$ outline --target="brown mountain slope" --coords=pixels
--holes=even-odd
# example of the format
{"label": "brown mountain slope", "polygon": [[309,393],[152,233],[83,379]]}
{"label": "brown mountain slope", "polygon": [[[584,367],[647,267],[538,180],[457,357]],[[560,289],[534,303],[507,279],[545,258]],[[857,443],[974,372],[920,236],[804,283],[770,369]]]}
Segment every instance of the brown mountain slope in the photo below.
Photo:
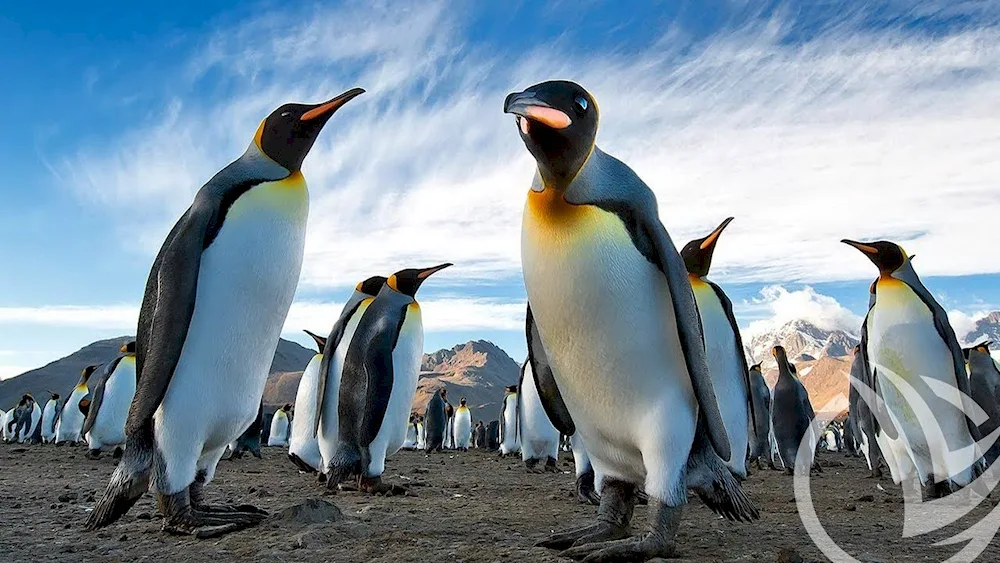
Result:
{"label": "brown mountain slope", "polygon": [[[851,357],[840,357],[824,356],[817,360],[793,362],[808,393],[815,412],[824,419],[832,419],[847,411],[848,406],[849,377],[851,362]],[[767,369],[764,375],[769,387],[773,388],[778,374],[776,366]]]}

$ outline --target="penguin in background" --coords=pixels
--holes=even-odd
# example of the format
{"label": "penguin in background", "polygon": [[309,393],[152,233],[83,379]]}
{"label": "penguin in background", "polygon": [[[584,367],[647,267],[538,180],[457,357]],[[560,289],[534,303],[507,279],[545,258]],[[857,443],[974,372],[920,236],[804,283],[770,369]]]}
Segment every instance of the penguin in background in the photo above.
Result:
{"label": "penguin in background", "polygon": [[261,446],[264,427],[263,405],[262,401],[259,406],[257,416],[253,422],[248,426],[238,439],[229,445],[230,453],[228,459],[240,459],[247,451],[257,459],[262,459]]}
{"label": "penguin in background", "polygon": [[135,341],[130,341],[120,348],[121,355],[107,365],[102,376],[95,386],[91,394],[92,400],[81,433],[88,443],[87,459],[98,459],[102,448],[106,446],[122,446],[125,441],[125,426],[130,406],[134,398],[136,386]]}
{"label": "penguin in background", "polygon": [[442,388],[441,394],[443,399],[445,402],[445,414],[446,420],[443,443],[443,449],[455,449],[454,438],[454,424],[455,410],[453,406],[447,398],[447,388]]}
{"label": "penguin in background", "polygon": [[482,449],[486,448],[486,427],[483,420],[478,421],[474,430],[474,447],[477,449]]}
{"label": "penguin in background", "polygon": [[[33,444],[37,443],[34,441],[36,430],[40,430],[41,414],[41,409],[37,404],[33,396],[29,393],[23,395],[17,406],[14,410],[14,414],[12,423],[14,430],[14,441],[22,444],[30,441]],[[40,443],[40,433],[38,437]]]}
{"label": "penguin in background", "polygon": [[269,436],[267,446],[272,447],[287,447],[291,428],[290,414],[292,409],[292,404],[285,404],[275,412],[271,420]]}
{"label": "penguin in background", "polygon": [[446,391],[442,388],[431,395],[425,410],[423,427],[425,438],[424,450],[426,454],[442,451],[443,445],[443,438],[446,425],[445,403],[442,393]]}
{"label": "penguin in background", "polygon": [[388,279],[381,276],[372,276],[359,283],[345,304],[322,349],[323,354],[319,369],[316,397],[316,437],[322,460],[321,473],[326,474],[329,465],[339,446],[339,411],[341,380],[344,363],[348,349],[361,318]]}
{"label": "penguin in background", "polygon": [[406,424],[416,390],[423,351],[423,328],[421,308],[415,297],[416,292],[429,277],[453,264],[445,263],[428,268],[400,270],[389,277],[360,319],[344,358],[338,406],[339,428],[339,443],[328,469],[327,488],[334,491],[339,483],[349,477],[357,477],[358,490],[368,493],[405,492],[405,488],[381,482],[386,457],[398,451],[405,440]]}
{"label": "penguin in background", "polygon": [[418,450],[424,450],[426,446],[426,434],[424,424],[424,417],[421,415],[417,415],[416,420],[417,443],[416,448]]}
{"label": "penguin in background", "polygon": [[819,470],[819,466],[814,461],[815,447],[820,438],[811,427],[815,414],[806,389],[798,378],[796,371],[788,360],[785,349],[781,346],[776,346],[771,351],[778,364],[779,375],[774,387],[771,412],[773,430],[778,452],[786,473],[790,475],[794,473],[800,444],[804,437],[808,435],[812,446],[809,450],[811,456],[804,465]]}
{"label": "penguin in background", "polygon": [[[968,358],[969,374],[971,395],[974,401],[986,412],[989,417],[988,421],[979,426],[982,435],[988,436],[1000,427],[1000,370],[990,354],[989,348],[990,342],[986,341],[965,350]],[[1000,441],[996,441],[985,453],[984,459],[987,468],[992,466],[1000,455]]]}
{"label": "penguin in background", "polygon": [[461,397],[459,406],[455,411],[453,426],[453,439],[455,448],[465,452],[469,450],[472,434],[471,412],[467,404],[467,398]]}
{"label": "penguin in background", "polygon": [[[871,372],[877,401],[875,414],[879,427],[875,437],[895,482],[913,479],[918,480],[928,497],[940,497],[971,482],[982,453],[974,446],[981,438],[979,427],[964,413],[973,412],[970,385],[961,348],[945,312],[919,279],[906,252],[898,245],[889,241],[860,242],[843,239],[844,243],[860,251],[879,269],[879,276],[873,285],[874,301],[864,321],[862,337],[864,359]],[[904,395],[903,384],[919,395],[922,405],[911,404]],[[940,432],[925,433],[921,425],[928,422],[927,417],[932,417]],[[926,382],[926,378],[936,380],[934,389]],[[913,417],[915,408],[924,413]],[[965,412],[953,405],[963,405]]]}
{"label": "penguin in background", "polygon": [[[49,391],[50,398],[45,405],[42,416],[42,438],[44,443],[53,443],[56,438],[56,427],[58,416],[62,408],[62,402],[59,394]],[[0,414],[1,419],[3,414]]]}
{"label": "penguin in background", "polygon": [[520,445],[518,431],[518,416],[517,412],[518,396],[518,385],[505,386],[505,395],[501,405],[499,430],[500,454],[503,456],[513,455],[519,451]]}
{"label": "penguin in background", "polygon": [[411,413],[408,421],[406,437],[403,444],[402,449],[407,450],[415,450],[418,442],[418,433],[416,419],[416,414]]}
{"label": "penguin in background", "polygon": [[730,300],[721,287],[707,279],[716,245],[723,231],[734,218],[729,217],[707,236],[691,241],[684,246],[680,253],[685,265],[695,298],[703,330],[707,358],[713,386],[720,401],[720,409],[732,452],[736,452],[726,464],[737,478],[745,479],[747,475],[746,456],[738,453],[747,451],[752,430],[749,425],[757,421],[751,389],[750,373],[746,362],[742,340]]}
{"label": "penguin in background", "polygon": [[530,362],[525,362],[522,366],[518,385],[517,404],[518,428],[522,460],[529,471],[536,471],[537,463],[544,462],[543,469],[550,472],[559,472],[557,465],[560,431],[552,424],[544,410],[535,383]]}
{"label": "penguin in background", "polygon": [[756,463],[758,469],[763,470],[762,459],[766,459],[769,467],[774,470],[770,448],[771,416],[771,393],[762,374],[761,363],[757,363],[750,367],[749,372],[750,388],[754,407],[753,411],[754,417],[751,427],[751,444],[749,462]]}
{"label": "penguin in background", "polygon": [[87,367],[82,371],[80,380],[68,397],[59,416],[56,444],[60,445],[67,442],[76,443],[82,440],[81,432],[90,403],[88,382],[100,365],[92,365]]}
{"label": "penguin in background", "polygon": [[597,491],[596,486],[597,479],[582,437],[579,433],[575,433],[570,437],[571,449],[574,459],[576,482],[575,486],[578,500],[581,503],[595,505],[600,505],[600,497]]}
{"label": "penguin in background", "polygon": [[296,410],[294,418],[291,423],[288,458],[298,469],[307,473],[315,473],[322,469],[322,459],[317,436],[317,416],[319,404],[317,400],[320,372],[326,339],[307,330],[305,331],[316,343],[318,351],[307,365],[299,382],[295,399]]}
{"label": "penguin in background", "polygon": [[6,411],[0,408],[0,438],[6,443],[8,439],[9,434],[8,430],[8,426],[10,422],[13,418],[13,409]]}
{"label": "penguin in background", "polygon": [[171,230],[153,263],[139,315],[136,350],[139,382],[126,427],[126,448],[105,493],[88,518],[87,528],[93,530],[115,522],[152,486],[167,533],[214,537],[259,523],[267,514],[252,505],[214,506],[207,504],[203,488],[214,478],[216,466],[230,443],[242,434],[255,418],[281,331],[294,296],[302,264],[309,199],[301,165],[323,127],[336,111],[364,90],[354,88],[321,104],[283,104],[262,121],[243,155],[223,169],[198,191],[192,204]]}
{"label": "penguin in background", "polygon": [[[561,396],[569,419],[555,424],[560,430],[572,425],[580,432],[595,470],[603,481],[598,521],[592,526],[552,536],[539,545],[563,550],[578,543],[562,555],[606,560],[641,559],[673,555],[676,534],[689,487],[695,489],[711,508],[733,519],[755,519],[759,514],[726,465],[732,451],[708,367],[698,312],[684,263],[658,217],[655,195],[629,167],[595,146],[599,112],[594,98],[578,84],[553,80],[507,96],[504,110],[514,115],[520,137],[538,165],[527,199],[522,226],[522,269],[531,312],[543,346],[530,348],[532,366],[537,376],[540,362],[552,366],[554,390],[538,388],[543,397]],[[604,543],[628,536],[631,516],[640,488],[649,494],[651,533],[635,542]]]}
{"label": "penguin in background", "polygon": [[494,452],[498,451],[500,447],[500,423],[498,420],[494,420],[489,423],[487,427],[485,441],[487,450]]}

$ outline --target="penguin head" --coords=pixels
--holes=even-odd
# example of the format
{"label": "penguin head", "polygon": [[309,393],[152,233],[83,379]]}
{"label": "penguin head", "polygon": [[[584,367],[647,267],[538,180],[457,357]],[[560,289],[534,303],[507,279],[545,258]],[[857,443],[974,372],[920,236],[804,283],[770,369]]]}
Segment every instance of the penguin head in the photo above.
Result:
{"label": "penguin head", "polygon": [[443,400],[447,398],[447,388],[443,387],[439,390],[439,393]]}
{"label": "penguin head", "polygon": [[420,286],[428,277],[437,272],[453,265],[450,263],[446,263],[429,268],[419,269],[407,269],[401,270],[393,274],[386,280],[385,284],[393,290],[405,295],[413,297]]}
{"label": "penguin head", "polygon": [[388,279],[382,276],[372,276],[358,284],[355,289],[360,292],[373,297],[377,295]]}
{"label": "penguin head", "polygon": [[750,367],[750,371],[756,371],[761,372],[762,370],[762,362],[758,362]]}
{"label": "penguin head", "polygon": [[51,401],[52,400],[57,401],[60,399],[60,395],[57,393],[56,393],[49,391]]}
{"label": "penguin head", "polygon": [[287,404],[287,403],[281,407],[281,410],[287,414],[291,412],[293,407],[293,405],[291,404]]}
{"label": "penguin head", "polygon": [[773,347],[772,354],[775,358],[777,362],[780,376],[784,372],[794,375],[796,371],[793,365],[788,361],[787,354],[784,348],[781,345]]}
{"label": "penguin head", "polygon": [[505,391],[508,393],[516,393],[519,386],[515,385],[510,385],[505,387]]}
{"label": "penguin head", "polygon": [[19,406],[23,406],[28,405],[34,402],[34,398],[33,397],[30,393],[25,393],[27,394],[24,394],[19,402]]}
{"label": "penguin head", "polygon": [[94,372],[100,366],[96,365],[90,365],[85,368],[82,372],[82,383],[86,384]]}
{"label": "penguin head", "polygon": [[861,353],[861,348],[860,344],[858,344],[853,346],[852,351],[852,357],[857,355]]}
{"label": "penguin head", "polygon": [[467,404],[467,399],[464,397],[463,396],[460,400],[460,406],[461,406],[465,407]]}
{"label": "penguin head", "polygon": [[504,111],[514,115],[521,139],[536,160],[539,172],[545,184],[557,188],[568,186],[586,162],[593,150],[599,123],[599,110],[593,96],[582,87],[574,82],[558,80],[537,84],[521,92],[508,94],[504,104]]}
{"label": "penguin head", "polygon": [[322,353],[325,347],[326,341],[327,339],[308,330],[303,331],[312,338],[317,345],[320,353]]}
{"label": "penguin head", "polygon": [[989,348],[991,342],[985,341],[962,351],[966,353],[966,360],[970,368],[975,371],[983,371],[995,367]]}
{"label": "penguin head", "polygon": [[846,239],[840,241],[857,249],[863,253],[879,268],[880,274],[884,277],[889,276],[901,268],[909,262],[908,254],[898,245],[894,243],[886,241],[878,241],[866,243],[859,242]]}
{"label": "penguin head", "polygon": [[682,250],[681,255],[684,260],[686,268],[689,274],[702,278],[708,274],[710,268],[715,246],[722,232],[734,218],[730,217],[722,222],[718,227],[705,237],[693,240],[686,244]]}
{"label": "penguin head", "polygon": [[120,352],[127,355],[136,355],[136,341],[132,340],[125,344],[120,348]]}
{"label": "penguin head", "polygon": [[305,104],[291,103],[282,105],[271,113],[260,125],[254,137],[254,141],[260,151],[269,158],[291,172],[299,171],[302,163],[323,127],[336,111],[353,98],[365,92],[362,88],[353,88],[325,102],[318,104]]}

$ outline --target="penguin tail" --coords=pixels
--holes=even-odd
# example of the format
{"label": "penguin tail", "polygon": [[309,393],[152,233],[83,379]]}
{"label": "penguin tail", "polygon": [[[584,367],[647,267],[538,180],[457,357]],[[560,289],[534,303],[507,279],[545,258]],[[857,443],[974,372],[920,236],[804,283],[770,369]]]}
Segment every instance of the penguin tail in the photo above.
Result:
{"label": "penguin tail", "polygon": [[301,471],[308,473],[316,473],[316,469],[314,468],[299,457],[297,454],[289,453],[288,456],[289,460]]}
{"label": "penguin tail", "polygon": [[115,470],[102,497],[97,503],[86,521],[85,530],[92,531],[110,525],[120,518],[148,491],[153,465],[153,439],[151,430],[144,429],[127,438],[124,453]]}
{"label": "penguin tail", "polygon": [[759,510],[742,488],[740,482],[723,462],[709,441],[702,423],[700,421],[692,449],[687,462],[687,486],[695,491],[704,503],[714,512],[732,521],[750,522],[759,518]]}

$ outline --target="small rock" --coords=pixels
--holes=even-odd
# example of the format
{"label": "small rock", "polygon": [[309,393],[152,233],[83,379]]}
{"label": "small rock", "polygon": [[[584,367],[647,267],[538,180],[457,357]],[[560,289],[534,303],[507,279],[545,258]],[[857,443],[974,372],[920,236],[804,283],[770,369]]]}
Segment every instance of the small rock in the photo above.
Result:
{"label": "small rock", "polygon": [[77,493],[72,492],[65,493],[61,494],[56,498],[61,502],[66,503],[76,501],[78,497]]}
{"label": "small rock", "polygon": [[127,541],[128,538],[126,534],[122,534],[118,539],[118,541],[122,542]]}
{"label": "small rock", "polygon": [[429,473],[429,469],[417,467],[411,471],[415,474],[424,474]]}
{"label": "small rock", "polygon": [[860,496],[857,500],[860,502],[873,502],[874,500],[874,495],[870,494]]}
{"label": "small rock", "polygon": [[307,499],[303,503],[289,507],[271,517],[272,519],[303,524],[315,524],[329,522],[335,522],[343,519],[343,515],[340,509],[335,505],[327,501],[319,499]]}
{"label": "small rock", "polygon": [[856,505],[852,503],[845,506],[844,508],[846,511],[850,511],[852,512],[857,510],[857,506]]}
{"label": "small rock", "polygon": [[792,549],[784,548],[779,551],[776,559],[776,563],[804,563],[804,560],[798,552]]}

